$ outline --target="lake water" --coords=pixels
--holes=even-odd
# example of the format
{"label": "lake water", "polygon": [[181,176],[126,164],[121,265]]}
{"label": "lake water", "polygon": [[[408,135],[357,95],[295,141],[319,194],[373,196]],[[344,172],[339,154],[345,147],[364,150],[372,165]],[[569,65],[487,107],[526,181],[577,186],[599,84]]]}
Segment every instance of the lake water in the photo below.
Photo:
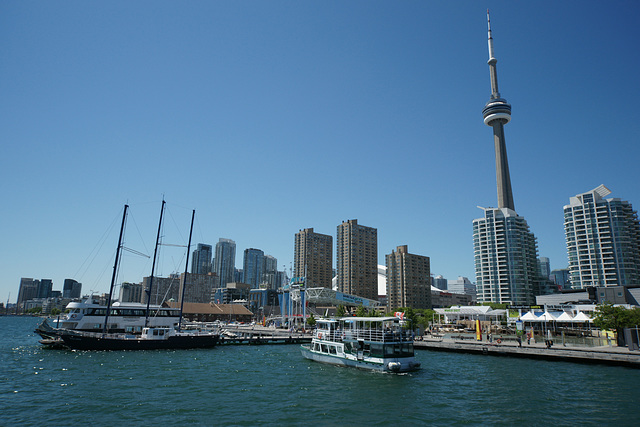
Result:
{"label": "lake water", "polygon": [[42,349],[33,330],[41,319],[25,317],[0,317],[0,425],[71,425],[88,423],[111,426],[120,423],[131,425],[297,425],[454,425],[638,425],[640,398],[640,369],[436,352],[418,351],[416,356],[424,368],[420,372],[403,375],[383,374],[325,365],[303,359],[297,345],[243,346],[225,346],[203,350],[125,352],[85,352]]}

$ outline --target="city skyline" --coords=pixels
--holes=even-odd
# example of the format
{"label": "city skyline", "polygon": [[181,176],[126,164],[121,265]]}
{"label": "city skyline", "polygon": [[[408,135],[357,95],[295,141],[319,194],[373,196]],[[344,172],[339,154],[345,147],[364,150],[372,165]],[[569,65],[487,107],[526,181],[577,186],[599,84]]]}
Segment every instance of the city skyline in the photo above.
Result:
{"label": "city skyline", "polygon": [[[378,264],[384,265],[384,255],[402,244],[431,259],[431,273],[448,278],[475,277],[470,226],[480,207],[495,205],[495,161],[480,110],[487,100],[486,7],[491,8],[492,30],[500,60],[500,89],[514,106],[508,132],[510,177],[518,210],[535,233],[541,257],[549,257],[552,270],[568,266],[562,211],[570,197],[605,183],[614,196],[639,207],[638,107],[640,56],[633,44],[639,37],[640,4],[631,3],[603,5],[597,2],[516,4],[501,2],[450,4],[349,2],[176,4],[160,1],[152,5],[123,3],[95,4],[4,3],[0,5],[2,50],[0,126],[6,153],[0,160],[3,194],[0,253],[6,270],[0,283],[0,302],[16,301],[20,277],[49,278],[59,290],[67,277],[83,283],[82,292],[107,292],[117,237],[104,238],[105,259],[87,266],[95,244],[128,201],[136,222],[130,222],[127,236],[141,235],[152,247],[161,195],[176,207],[176,223],[186,235],[191,208],[196,210],[193,242],[212,244],[222,237],[234,239],[238,249],[259,248],[278,259],[278,270],[293,263],[293,235],[305,227],[334,236],[339,222],[355,218],[378,230]],[[126,259],[119,281],[140,282],[150,271]],[[176,261],[160,269],[158,275],[184,271],[184,261]],[[197,172],[211,179],[190,177]]]}

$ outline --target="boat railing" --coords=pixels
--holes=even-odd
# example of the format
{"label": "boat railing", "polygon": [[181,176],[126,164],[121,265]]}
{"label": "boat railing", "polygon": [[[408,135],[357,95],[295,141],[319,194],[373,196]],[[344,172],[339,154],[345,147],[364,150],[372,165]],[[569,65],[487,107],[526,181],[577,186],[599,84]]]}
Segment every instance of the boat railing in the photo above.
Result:
{"label": "boat railing", "polygon": [[375,342],[397,342],[412,341],[412,337],[410,331],[398,330],[388,330],[388,331],[373,329],[353,329],[325,331],[320,331],[321,335],[319,337],[330,341],[341,342],[345,340],[361,340]]}

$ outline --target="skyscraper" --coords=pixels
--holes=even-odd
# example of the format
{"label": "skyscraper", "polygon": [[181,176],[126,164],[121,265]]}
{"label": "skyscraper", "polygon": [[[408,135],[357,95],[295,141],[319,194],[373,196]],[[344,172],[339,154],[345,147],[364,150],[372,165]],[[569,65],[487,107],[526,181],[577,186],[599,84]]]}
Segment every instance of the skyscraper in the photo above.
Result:
{"label": "skyscraper", "polygon": [[214,271],[217,275],[219,279],[219,288],[225,288],[227,283],[237,282],[235,275],[235,273],[236,243],[230,239],[220,238],[218,243],[216,245],[214,263]]}
{"label": "skyscraper", "polygon": [[307,287],[318,287],[331,288],[332,284],[332,258],[333,254],[332,249],[333,240],[332,236],[318,233],[315,233],[313,227],[298,231],[295,236],[294,255],[294,277],[301,277],[306,275]]}
{"label": "skyscraper", "polygon": [[474,254],[478,302],[489,302],[523,304],[530,304],[534,302],[534,295],[538,290],[540,285],[537,255],[537,242],[525,219],[515,212],[508,165],[504,132],[504,125],[511,120],[511,107],[498,91],[497,73],[489,15],[487,11],[488,31],[489,65],[492,95],[482,111],[485,124],[493,128],[496,165],[498,208],[482,208],[485,217],[473,220],[474,246]]}
{"label": "skyscraper", "polygon": [[191,273],[194,274],[207,274],[212,272],[212,247],[211,245],[199,243],[196,248],[193,252],[192,256]]}
{"label": "skyscraper", "polygon": [[80,298],[81,294],[81,290],[82,284],[73,279],[65,279],[63,286],[63,298],[75,299]]}
{"label": "skyscraper", "polygon": [[250,285],[254,289],[258,288],[262,281],[262,277],[264,270],[264,252],[260,249],[249,248],[244,250],[244,258],[243,265],[244,277],[243,282]]}
{"label": "skyscraper", "polygon": [[355,219],[344,222],[337,227],[337,289],[341,292],[375,300],[378,295],[377,279],[378,275],[377,258],[377,229],[359,225]]}
{"label": "skyscraper", "polygon": [[264,270],[262,282],[268,285],[268,289],[276,289],[278,285],[277,259],[271,255],[264,255]]}
{"label": "skyscraper", "polygon": [[419,309],[431,309],[431,292],[430,261],[429,257],[418,255],[408,253],[408,245],[397,246],[397,251],[393,251],[385,256],[386,260],[387,273],[386,277],[387,285],[387,306],[389,310],[402,307],[407,307]]}
{"label": "skyscraper", "polygon": [[611,192],[603,184],[591,191],[571,197],[569,205],[564,206],[564,223],[567,249],[569,261],[569,271],[572,288],[580,289],[589,286],[601,286],[628,285],[640,283],[640,226],[637,214],[629,202],[616,198],[605,199]]}

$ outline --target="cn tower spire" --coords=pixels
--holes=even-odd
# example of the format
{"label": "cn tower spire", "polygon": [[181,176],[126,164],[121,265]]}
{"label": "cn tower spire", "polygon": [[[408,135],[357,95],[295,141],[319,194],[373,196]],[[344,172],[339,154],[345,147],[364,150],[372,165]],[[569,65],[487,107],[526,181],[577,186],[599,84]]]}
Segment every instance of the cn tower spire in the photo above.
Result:
{"label": "cn tower spire", "polygon": [[488,62],[491,82],[491,96],[483,110],[484,123],[493,128],[496,164],[496,175],[497,181],[498,203],[498,208],[508,208],[515,211],[509,172],[504,131],[504,125],[510,121],[511,117],[511,106],[505,99],[501,98],[498,88],[497,71],[496,66],[497,60],[494,55],[493,41],[490,22],[489,12],[487,9],[488,37],[489,58]]}

